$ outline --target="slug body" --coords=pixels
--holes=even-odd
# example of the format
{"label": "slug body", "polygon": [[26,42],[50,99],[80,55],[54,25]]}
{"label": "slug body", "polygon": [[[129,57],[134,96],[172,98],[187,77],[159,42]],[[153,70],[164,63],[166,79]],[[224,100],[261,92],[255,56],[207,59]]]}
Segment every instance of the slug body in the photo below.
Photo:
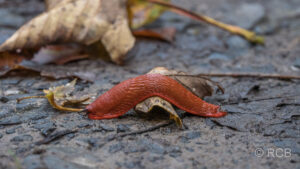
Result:
{"label": "slug body", "polygon": [[147,74],[126,80],[117,85],[97,98],[94,102],[87,106],[87,109],[89,113],[88,116],[91,119],[104,119],[115,118],[124,114],[131,109],[137,104],[150,97],[154,96],[158,96],[168,101],[184,111],[200,116],[209,117],[221,117],[226,115],[226,112],[220,111],[220,107],[206,102],[201,99],[185,88],[181,84],[174,80],[166,76],[159,74]]}

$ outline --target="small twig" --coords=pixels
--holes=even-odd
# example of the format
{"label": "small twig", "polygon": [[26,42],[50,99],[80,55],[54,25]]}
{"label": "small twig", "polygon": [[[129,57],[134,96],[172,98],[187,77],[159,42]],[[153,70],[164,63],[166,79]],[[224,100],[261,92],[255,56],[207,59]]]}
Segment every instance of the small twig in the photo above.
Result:
{"label": "small twig", "polygon": [[[258,74],[250,73],[199,73],[201,74],[193,75],[188,75],[189,76],[194,77],[204,76],[217,77],[225,77],[240,78],[244,77],[257,78],[265,78],[282,79],[288,80],[293,79],[300,79],[300,76],[294,75],[296,76],[289,75],[271,74],[264,74],[256,73]],[[184,75],[179,75],[181,74],[177,75],[175,76],[188,76]]]}
{"label": "small twig", "polygon": [[292,95],[290,96],[278,96],[270,97],[258,98],[246,100],[242,100],[239,102],[235,102],[223,103],[221,104],[226,104],[228,105],[242,103],[247,103],[257,101],[262,101],[269,100],[280,99],[285,98],[296,97],[300,95]]}
{"label": "small twig", "polygon": [[29,96],[25,97],[19,98],[17,99],[17,103],[18,103],[23,100],[27,99],[38,98],[47,98],[44,96]]}
{"label": "small twig", "polygon": [[[103,145],[106,143],[116,139],[119,138],[131,135],[135,135],[144,133],[153,131],[159,129],[159,128],[168,126],[174,123],[174,121],[172,120],[168,120],[168,121],[160,123],[160,124],[144,129],[138,130],[136,131],[128,132],[121,134],[117,134],[113,136],[109,136],[106,138],[106,142]],[[186,115],[185,112],[184,114],[179,114],[179,116],[182,120]],[[185,128],[189,128],[187,126],[183,124]]]}
{"label": "small twig", "polygon": [[40,141],[36,142],[36,145],[47,144],[51,143],[51,142],[60,138],[68,134],[73,133],[75,133],[79,131],[77,130],[66,130],[62,131],[59,131],[48,136],[44,139]]}
{"label": "small twig", "polygon": [[165,127],[174,123],[174,121],[172,120],[168,120],[170,121],[164,122],[159,124],[148,128],[135,131],[128,132],[121,134],[116,134],[116,135],[112,137],[108,137],[109,139],[107,140],[111,141],[115,139],[131,135],[143,134],[144,133],[153,131],[158,129],[162,127]]}
{"label": "small twig", "polygon": [[220,28],[229,32],[243,37],[249,41],[253,43],[264,44],[264,38],[260,36],[258,36],[253,32],[247,30],[240,27],[223,23],[207,16],[201,15],[198,14],[187,10],[178,6],[176,6],[170,3],[160,0],[146,0],[144,1],[159,5],[164,7],[169,8],[169,10],[178,14],[194,19],[198,21],[202,21],[210,24]]}

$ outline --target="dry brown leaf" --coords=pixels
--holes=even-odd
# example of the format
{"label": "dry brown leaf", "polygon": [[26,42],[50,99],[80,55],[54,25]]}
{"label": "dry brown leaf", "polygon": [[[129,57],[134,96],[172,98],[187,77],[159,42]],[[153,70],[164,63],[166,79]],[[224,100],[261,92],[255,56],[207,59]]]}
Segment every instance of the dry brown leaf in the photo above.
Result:
{"label": "dry brown leaf", "polygon": [[182,128],[183,126],[182,120],[181,119],[176,112],[172,105],[167,101],[159,97],[150,97],[135,106],[135,111],[142,113],[146,113],[147,114],[151,112],[149,111],[152,111],[154,107],[158,107],[162,108],[167,112],[169,113],[170,117],[170,119],[174,120],[176,124],[179,128]]}
{"label": "dry brown leaf", "polygon": [[36,17],[23,26],[12,36],[0,46],[0,51],[9,51],[19,49],[25,49],[39,47],[56,43],[62,43],[75,42],[80,44],[89,45],[101,40],[101,42],[110,55],[112,62],[121,63],[125,54],[133,47],[135,40],[130,30],[127,19],[126,0],[64,0],[56,5],[53,5],[58,2],[57,0],[53,3],[47,0],[47,6],[49,10]]}
{"label": "dry brown leaf", "polygon": [[21,55],[5,52],[0,52],[0,76],[4,75],[19,64],[24,58],[25,60],[25,57]]}
{"label": "dry brown leaf", "polygon": [[68,62],[85,58],[89,57],[88,56],[87,54],[84,54],[84,48],[82,45],[74,44],[65,44],[63,45],[49,45],[40,49],[34,56],[32,60],[33,61],[39,64],[46,64],[50,63],[63,64]]}
{"label": "dry brown leaf", "polygon": [[78,70],[78,67],[71,66],[69,67],[65,65],[40,65],[36,63],[31,61],[23,60],[23,61],[14,67],[9,69],[10,70],[2,71],[0,69],[0,76],[4,75],[11,71],[18,70],[23,70],[32,71],[40,73],[41,76],[48,77],[56,79],[68,78],[72,77],[79,78],[83,80],[92,82],[94,81],[96,77],[96,73],[89,70]]}
{"label": "dry brown leaf", "polygon": [[224,90],[215,82],[214,82],[207,78],[199,76],[200,77],[197,77],[189,76],[187,73],[179,71],[173,70],[168,70],[167,68],[163,67],[157,67],[153,69],[148,73],[157,73],[165,75],[170,77],[182,84],[185,88],[189,90],[200,98],[202,98],[206,96],[211,96],[213,92],[213,88],[211,86],[217,85],[218,89],[220,87],[221,90]]}

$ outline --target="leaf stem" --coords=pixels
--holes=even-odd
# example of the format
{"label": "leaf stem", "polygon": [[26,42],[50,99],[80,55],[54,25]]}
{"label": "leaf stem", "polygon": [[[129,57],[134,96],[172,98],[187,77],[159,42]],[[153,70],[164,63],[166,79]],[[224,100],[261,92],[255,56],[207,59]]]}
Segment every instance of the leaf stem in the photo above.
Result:
{"label": "leaf stem", "polygon": [[47,98],[44,96],[29,96],[27,97],[18,98],[17,100],[17,103],[21,102],[22,100],[36,98]]}
{"label": "leaf stem", "polygon": [[172,12],[185,16],[189,17],[196,20],[205,22],[218,27],[225,30],[237,35],[244,37],[244,38],[253,43],[262,44],[264,44],[264,38],[261,36],[256,35],[255,33],[247,30],[240,27],[223,23],[207,16],[197,14],[193,12],[189,11],[185,9],[163,1],[159,0],[146,0],[147,2],[163,6],[169,8]]}

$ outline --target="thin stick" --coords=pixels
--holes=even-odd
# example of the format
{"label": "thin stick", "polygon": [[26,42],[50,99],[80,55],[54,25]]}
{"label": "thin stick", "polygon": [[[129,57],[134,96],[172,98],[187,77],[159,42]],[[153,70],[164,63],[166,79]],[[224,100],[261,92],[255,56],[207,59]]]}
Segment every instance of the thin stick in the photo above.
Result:
{"label": "thin stick", "polygon": [[115,136],[115,138],[128,136],[131,135],[135,135],[144,133],[153,131],[158,129],[162,127],[165,127],[172,124],[174,122],[173,120],[169,120],[169,121],[163,123],[157,124],[159,125],[153,126],[148,128],[135,131],[125,133],[121,134]]}
{"label": "thin stick", "polygon": [[17,99],[17,103],[18,103],[23,100],[27,99],[36,98],[47,98],[44,96],[29,96],[25,97],[19,98]]}
{"label": "thin stick", "polygon": [[[287,75],[273,74],[263,74],[255,73],[257,74],[251,73],[199,73],[201,74],[193,75],[173,75],[174,76],[186,76],[197,77],[202,76],[219,77],[227,77],[240,78],[244,77],[257,78],[264,78],[281,79],[289,80],[292,79],[300,79],[300,76]],[[169,76],[173,76],[171,75],[169,75]]]}
{"label": "thin stick", "polygon": [[253,43],[265,44],[264,43],[264,38],[260,36],[258,36],[253,32],[247,30],[240,27],[227,24],[220,22],[211,18],[207,16],[197,14],[193,12],[187,10],[164,1],[158,0],[145,0],[148,2],[162,6],[169,8],[172,11],[178,14],[189,17],[196,20],[205,22],[218,27],[227,31],[231,32],[232,34],[236,34],[242,36],[249,41]]}
{"label": "thin stick", "polygon": [[223,103],[221,104],[229,105],[243,103],[248,103],[257,101],[261,101],[272,100],[277,99],[288,98],[300,96],[300,95],[291,95],[289,96],[278,96],[268,97],[256,98],[245,100],[243,100],[236,102]]}
{"label": "thin stick", "polygon": [[79,131],[77,130],[66,130],[62,131],[56,132],[48,136],[44,139],[40,141],[36,142],[36,145],[47,144],[51,143],[53,141],[63,137],[64,136],[71,133],[75,133]]}

